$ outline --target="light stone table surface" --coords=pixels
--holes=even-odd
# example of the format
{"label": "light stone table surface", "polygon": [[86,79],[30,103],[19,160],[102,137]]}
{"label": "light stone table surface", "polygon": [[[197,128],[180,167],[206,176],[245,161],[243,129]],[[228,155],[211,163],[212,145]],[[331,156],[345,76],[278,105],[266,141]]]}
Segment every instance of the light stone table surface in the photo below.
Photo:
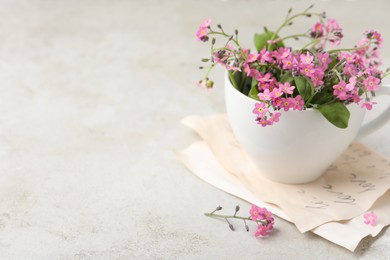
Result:
{"label": "light stone table surface", "polygon": [[[210,18],[232,31],[238,27],[243,45],[252,46],[252,35],[266,25],[270,28],[278,27],[290,6],[301,11],[312,3],[307,1],[257,1],[253,0],[229,1],[166,1],[54,0],[6,1],[0,0],[0,259],[292,259],[390,259],[390,234],[386,229],[375,239],[368,238],[361,243],[354,254],[311,233],[302,234],[291,224],[277,218],[275,231],[267,239],[256,239],[241,228],[232,233],[225,224],[202,215],[220,205],[232,210],[238,203],[245,212],[250,205],[207,184],[191,174],[175,157],[173,150],[183,149],[198,139],[197,135],[179,123],[182,118],[190,114],[208,115],[225,112],[222,87],[223,71],[218,68],[213,74],[216,84],[215,91],[205,92],[195,88],[195,83],[203,74],[198,69],[200,59],[208,54],[209,46],[196,42],[195,31],[204,18]],[[385,42],[382,53],[386,64],[390,66],[390,33],[389,20],[390,2],[385,0],[371,1],[316,1],[316,11],[327,11],[329,17],[336,17],[344,29],[346,47],[359,40],[364,30],[374,28],[382,32]],[[390,124],[362,142],[390,157]],[[312,25],[313,21],[302,20],[293,27],[299,32]]]}

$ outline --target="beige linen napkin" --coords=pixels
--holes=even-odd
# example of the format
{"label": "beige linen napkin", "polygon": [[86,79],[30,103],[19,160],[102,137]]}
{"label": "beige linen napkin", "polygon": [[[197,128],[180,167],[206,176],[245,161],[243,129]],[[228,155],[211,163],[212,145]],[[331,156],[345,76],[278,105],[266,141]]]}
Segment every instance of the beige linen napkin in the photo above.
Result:
{"label": "beige linen napkin", "polygon": [[[205,141],[194,144],[184,151],[178,153],[180,160],[196,175],[215,186],[227,192],[260,206],[265,205],[277,215],[294,223],[301,232],[312,231],[329,240],[353,251],[361,239],[368,235],[377,235],[384,226],[389,224],[390,207],[383,198],[390,198],[390,192],[378,200],[390,187],[390,164],[388,160],[360,144],[354,143],[328,171],[325,175],[315,182],[304,185],[288,185],[276,183],[263,178],[259,175],[247,155],[239,146],[232,133],[225,114],[208,117],[191,116],[184,119],[183,123],[197,131]],[[374,227],[364,224],[362,214],[369,209],[376,202],[374,206],[379,219],[378,225]],[[339,223],[340,220],[348,220]]]}

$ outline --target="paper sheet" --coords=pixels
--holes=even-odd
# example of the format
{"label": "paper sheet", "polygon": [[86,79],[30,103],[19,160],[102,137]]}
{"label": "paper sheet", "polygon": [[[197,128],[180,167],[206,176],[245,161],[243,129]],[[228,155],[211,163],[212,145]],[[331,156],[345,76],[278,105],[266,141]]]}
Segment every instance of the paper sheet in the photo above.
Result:
{"label": "paper sheet", "polygon": [[[378,215],[381,221],[375,228],[364,224],[362,214],[369,209],[376,200],[375,210],[386,216],[390,216],[390,204],[388,207],[384,198],[390,199],[390,192],[378,200],[389,188],[390,164],[387,159],[371,151],[360,144],[354,144],[348,150],[330,169],[326,175],[314,183],[303,185],[285,185],[272,182],[257,175],[246,153],[240,148],[231,132],[226,116],[220,115],[205,118],[199,117],[189,117],[182,122],[196,130],[206,142],[195,144],[185,151],[179,153],[179,158],[189,169],[201,178],[215,186],[229,193],[261,206],[266,202],[273,203],[266,205],[277,215],[295,223],[301,233],[310,230],[327,239],[353,251],[361,239],[368,235],[377,235],[384,226],[390,224],[390,219]],[[351,221],[334,222],[342,219]]]}

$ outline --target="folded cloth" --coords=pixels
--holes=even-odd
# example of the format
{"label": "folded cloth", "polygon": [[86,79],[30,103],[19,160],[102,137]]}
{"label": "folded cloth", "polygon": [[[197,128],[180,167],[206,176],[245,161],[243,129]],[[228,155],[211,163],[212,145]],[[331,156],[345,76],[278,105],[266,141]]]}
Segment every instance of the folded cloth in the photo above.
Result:
{"label": "folded cloth", "polygon": [[[301,232],[311,231],[333,242],[353,251],[363,237],[369,235],[376,236],[384,226],[390,224],[390,203],[386,203],[390,198],[390,193],[385,193],[390,187],[390,164],[388,160],[359,143],[354,143],[327,172],[323,177],[313,183],[302,185],[288,185],[276,183],[263,178],[255,169],[249,158],[236,141],[231,130],[225,114],[208,117],[191,116],[184,119],[183,123],[197,131],[204,141],[192,145],[187,149],[178,153],[179,159],[195,174],[207,182],[227,192],[259,206],[266,206],[278,216],[294,223]],[[371,208],[378,217],[378,224],[374,227],[364,224],[363,214]]]}

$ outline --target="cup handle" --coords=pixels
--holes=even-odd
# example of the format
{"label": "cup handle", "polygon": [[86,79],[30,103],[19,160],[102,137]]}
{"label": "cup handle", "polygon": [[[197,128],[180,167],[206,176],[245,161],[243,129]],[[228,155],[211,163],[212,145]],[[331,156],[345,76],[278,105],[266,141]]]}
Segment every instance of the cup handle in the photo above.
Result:
{"label": "cup handle", "polygon": [[[386,123],[390,121],[390,104],[381,114],[371,121],[363,125],[360,129],[357,135],[356,139],[360,139],[371,133],[375,131],[386,124]],[[390,95],[390,85],[381,85],[380,87],[375,93],[376,96],[385,95]]]}

